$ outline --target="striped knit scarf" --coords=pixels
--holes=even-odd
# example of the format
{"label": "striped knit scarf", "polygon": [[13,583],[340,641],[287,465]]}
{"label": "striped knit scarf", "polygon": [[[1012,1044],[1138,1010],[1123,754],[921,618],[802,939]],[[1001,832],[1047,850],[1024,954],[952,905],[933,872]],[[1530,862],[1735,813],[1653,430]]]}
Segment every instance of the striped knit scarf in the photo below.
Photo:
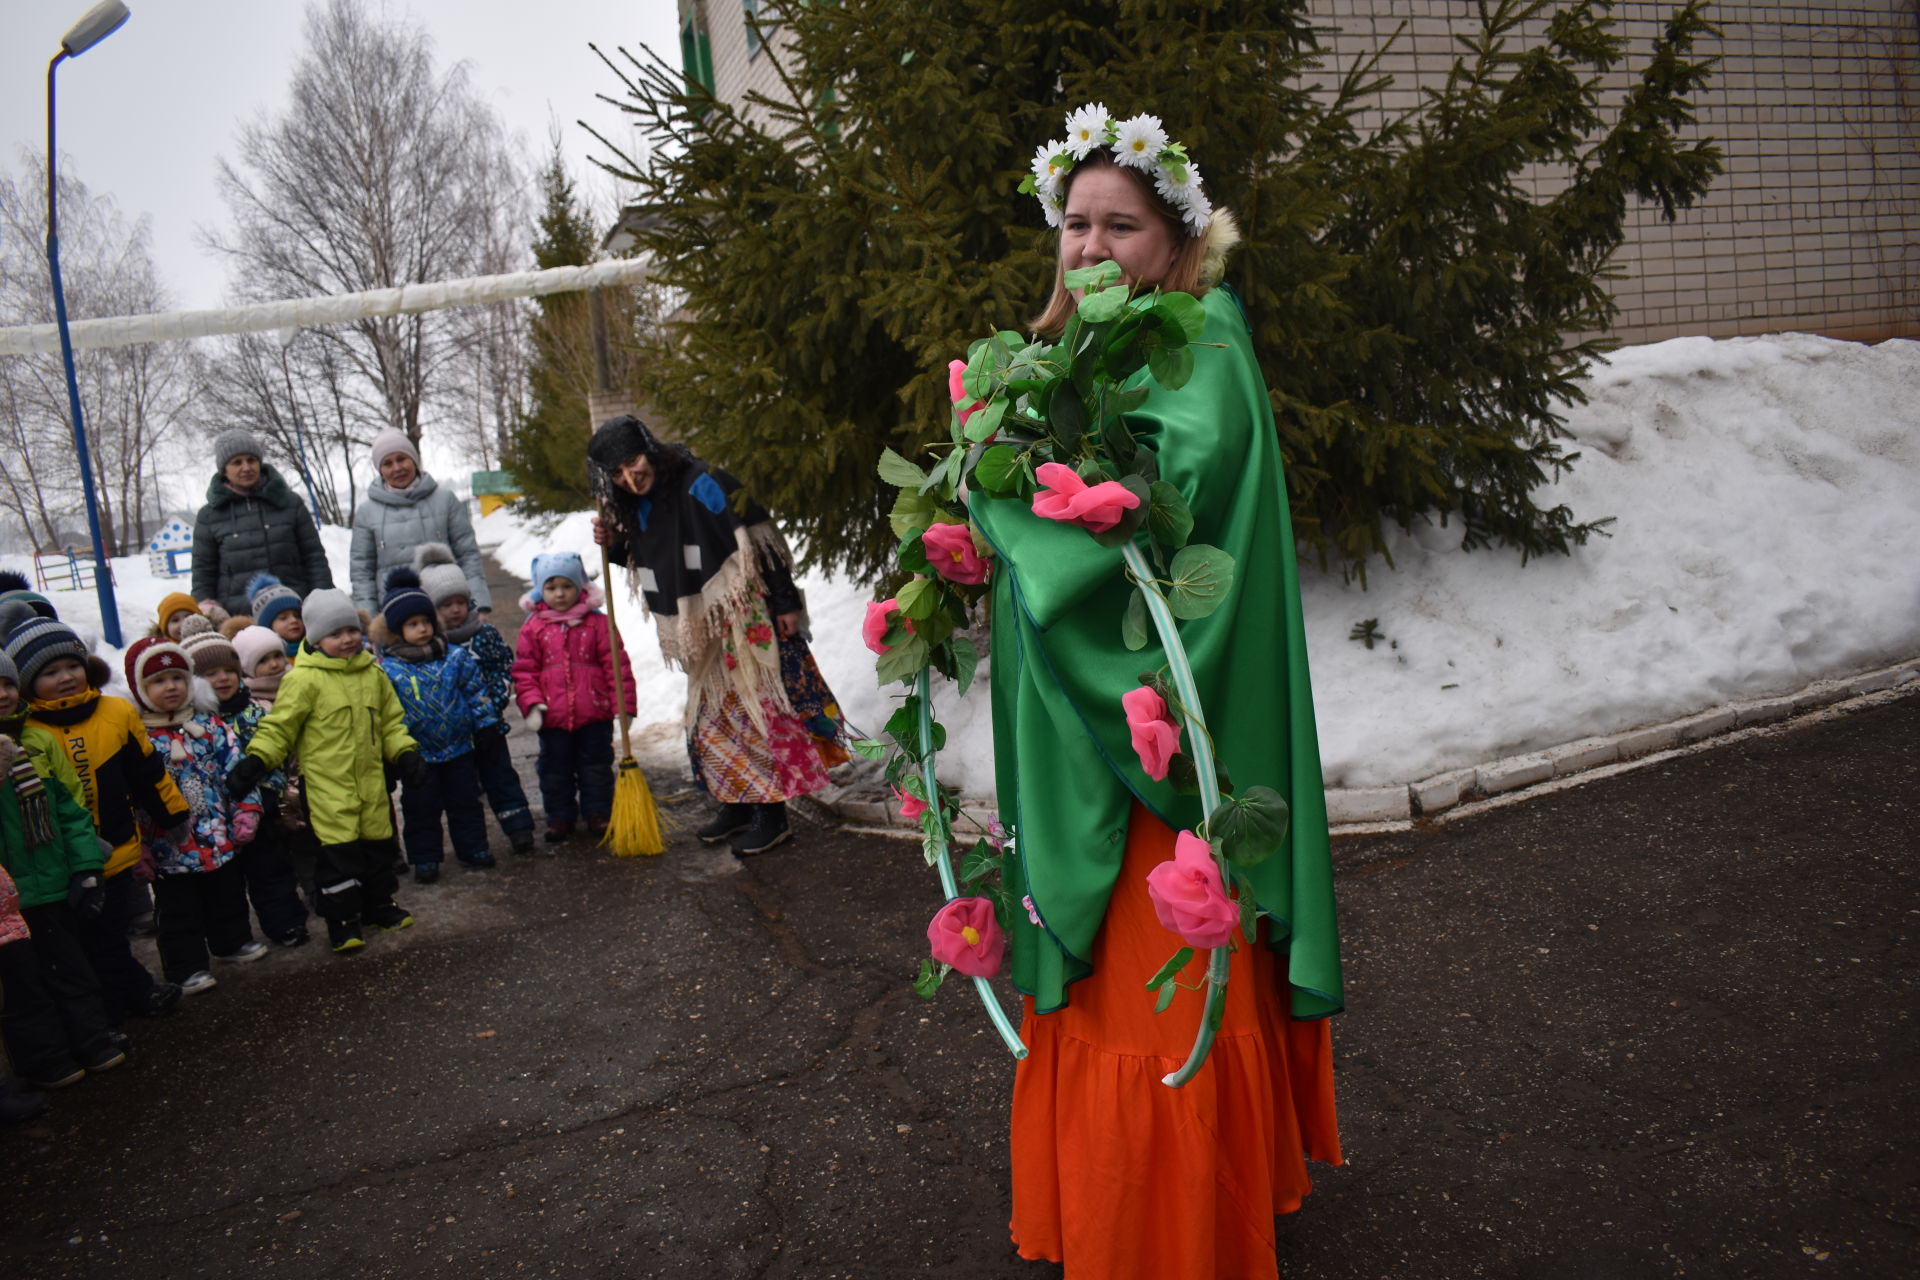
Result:
{"label": "striped knit scarf", "polygon": [[15,792],[20,806],[24,839],[29,847],[48,844],[54,840],[52,806],[43,781],[23,748],[11,738],[0,738],[0,769]]}

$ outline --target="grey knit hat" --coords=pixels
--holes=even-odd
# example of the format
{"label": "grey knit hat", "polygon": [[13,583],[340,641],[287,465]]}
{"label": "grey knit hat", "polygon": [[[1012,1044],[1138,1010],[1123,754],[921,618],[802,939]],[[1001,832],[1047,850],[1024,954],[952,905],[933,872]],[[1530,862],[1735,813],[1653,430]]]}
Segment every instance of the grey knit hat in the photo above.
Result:
{"label": "grey knit hat", "polygon": [[59,658],[70,657],[85,663],[91,651],[74,629],[62,622],[36,617],[17,626],[6,638],[6,652],[19,671],[21,688],[30,694],[34,683],[47,665]]}
{"label": "grey knit hat", "polygon": [[251,455],[264,461],[265,454],[258,437],[246,429],[236,428],[222,433],[215,439],[214,448],[216,469],[222,472],[233,458],[242,455]]}
{"label": "grey knit hat", "polygon": [[325,588],[310,593],[302,607],[302,618],[310,643],[317,645],[319,640],[343,628],[362,628],[363,624],[359,611],[348,593],[336,588]]}
{"label": "grey knit hat", "polygon": [[0,650],[0,681],[8,681],[19,687],[20,681],[18,668],[12,658],[6,654],[4,650]]}
{"label": "grey knit hat", "polygon": [[436,609],[444,602],[455,597],[466,597],[471,600],[473,592],[464,572],[457,563],[450,547],[444,543],[433,542],[421,544],[415,551],[412,564],[419,576],[421,589],[427,594]]}

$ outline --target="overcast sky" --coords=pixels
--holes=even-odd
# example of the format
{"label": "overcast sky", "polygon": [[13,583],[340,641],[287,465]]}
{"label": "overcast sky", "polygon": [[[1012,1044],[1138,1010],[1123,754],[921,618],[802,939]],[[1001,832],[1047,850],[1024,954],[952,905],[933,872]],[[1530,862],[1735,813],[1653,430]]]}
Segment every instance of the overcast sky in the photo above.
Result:
{"label": "overcast sky", "polygon": [[[217,156],[233,157],[240,124],[284,109],[287,79],[302,47],[304,5],[293,0],[127,0],[133,18],[113,36],[59,70],[59,142],[64,164],[96,193],[111,193],[129,218],[149,215],[157,264],[180,309],[219,305],[225,286],[225,267],[199,247],[198,228],[223,226],[225,214],[213,181]],[[558,121],[573,176],[605,208],[616,199],[612,181],[587,163],[599,146],[573,122],[584,118],[612,139],[626,137],[626,117],[593,95],[619,96],[621,85],[586,46],[650,45],[671,61],[679,59],[674,0],[371,0],[374,10],[410,19],[431,34],[439,66],[465,60],[473,84],[535,157],[544,155],[550,122]],[[88,9],[92,0],[0,0],[0,113],[6,149],[0,167],[17,175],[21,147],[44,152],[46,66],[65,31]]]}

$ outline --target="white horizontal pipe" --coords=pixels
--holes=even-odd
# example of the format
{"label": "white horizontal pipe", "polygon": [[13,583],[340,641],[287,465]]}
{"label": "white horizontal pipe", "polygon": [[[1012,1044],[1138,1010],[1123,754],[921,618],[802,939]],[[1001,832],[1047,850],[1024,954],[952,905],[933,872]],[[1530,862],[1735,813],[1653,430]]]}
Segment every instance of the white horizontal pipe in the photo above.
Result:
{"label": "white horizontal pipe", "polygon": [[[400,315],[615,285],[637,285],[646,278],[649,264],[645,259],[618,259],[598,263],[432,283],[410,284],[390,289],[190,311],[179,311],[75,321],[70,326],[75,349],[123,347],[145,343],[344,323],[370,317]],[[58,353],[61,345],[55,324],[0,328],[0,356]]]}

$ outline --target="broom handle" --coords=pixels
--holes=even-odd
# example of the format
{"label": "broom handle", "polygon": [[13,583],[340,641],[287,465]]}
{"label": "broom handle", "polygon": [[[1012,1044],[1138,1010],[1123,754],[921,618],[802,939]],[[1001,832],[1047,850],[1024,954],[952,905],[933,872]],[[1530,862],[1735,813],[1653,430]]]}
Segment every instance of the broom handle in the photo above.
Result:
{"label": "broom handle", "polygon": [[621,657],[624,652],[614,602],[609,549],[604,543],[600,548],[603,582],[606,587],[604,599],[609,625],[611,644],[610,658],[616,693],[616,715],[621,726],[622,758],[631,756],[629,733],[630,718],[625,710],[624,683],[621,672]]}

